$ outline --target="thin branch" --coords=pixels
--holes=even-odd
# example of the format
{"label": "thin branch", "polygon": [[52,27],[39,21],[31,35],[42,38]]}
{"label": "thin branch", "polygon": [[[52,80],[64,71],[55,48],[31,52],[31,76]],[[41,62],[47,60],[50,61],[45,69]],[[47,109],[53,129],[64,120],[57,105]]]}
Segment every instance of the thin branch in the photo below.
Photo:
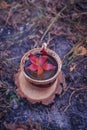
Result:
{"label": "thin branch", "polygon": [[44,33],[41,39],[41,42],[43,40],[45,36],[52,26],[57,20],[60,16],[60,15],[67,7],[68,6],[63,6],[65,7],[61,9],[60,12],[57,13],[56,17],[53,18],[52,21]]}
{"label": "thin branch", "polygon": [[73,89],[73,91],[70,96],[69,98],[69,102],[67,106],[65,107],[64,112],[71,106],[71,101],[72,97],[77,91],[86,90],[87,90],[87,85],[86,87],[78,88],[70,88],[72,91]]}
{"label": "thin branch", "polygon": [[13,60],[20,59],[22,57],[18,56],[16,57],[15,57],[7,59],[7,61],[12,61]]}

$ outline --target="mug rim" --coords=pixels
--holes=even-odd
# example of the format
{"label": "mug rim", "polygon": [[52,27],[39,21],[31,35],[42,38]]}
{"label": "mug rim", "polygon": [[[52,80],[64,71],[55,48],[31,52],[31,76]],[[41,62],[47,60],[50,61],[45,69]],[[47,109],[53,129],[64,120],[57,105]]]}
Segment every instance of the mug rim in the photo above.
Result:
{"label": "mug rim", "polygon": [[56,75],[54,75],[50,78],[43,80],[36,80],[30,77],[26,74],[24,70],[24,66],[25,62],[28,57],[30,53],[40,52],[42,49],[43,48],[36,48],[32,49],[25,53],[21,60],[20,67],[23,72],[24,77],[29,81],[34,84],[39,84],[37,85],[43,84],[47,84],[55,80],[58,76],[60,72],[62,67],[62,63],[60,58],[58,54],[54,52],[54,51],[47,48],[46,47],[46,52],[47,52],[49,56],[53,57],[56,61],[58,65],[58,68],[56,73],[54,74]]}

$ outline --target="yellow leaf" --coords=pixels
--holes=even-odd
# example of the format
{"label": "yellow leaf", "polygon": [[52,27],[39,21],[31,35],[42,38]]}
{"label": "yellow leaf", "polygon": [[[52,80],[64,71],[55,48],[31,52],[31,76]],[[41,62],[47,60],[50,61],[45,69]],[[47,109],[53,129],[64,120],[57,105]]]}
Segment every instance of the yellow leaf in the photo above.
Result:
{"label": "yellow leaf", "polygon": [[74,69],[75,71],[75,69],[77,65],[74,63],[70,66],[70,71],[71,73]]}
{"label": "yellow leaf", "polygon": [[81,46],[80,45],[77,49],[76,47],[77,55],[83,55],[87,54],[87,49],[85,47]]}
{"label": "yellow leaf", "polygon": [[43,31],[41,30],[38,31],[40,32],[38,33],[43,34]]}

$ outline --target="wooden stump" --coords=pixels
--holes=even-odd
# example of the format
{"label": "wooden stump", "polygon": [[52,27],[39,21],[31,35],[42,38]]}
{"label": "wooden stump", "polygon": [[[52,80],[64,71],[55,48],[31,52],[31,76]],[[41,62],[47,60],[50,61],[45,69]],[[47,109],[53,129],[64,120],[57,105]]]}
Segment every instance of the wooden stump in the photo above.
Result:
{"label": "wooden stump", "polygon": [[[51,84],[50,83],[48,87],[44,86],[45,87],[36,86],[28,81],[26,79],[23,74],[22,70],[18,70],[20,71],[15,75],[15,84],[17,85],[17,89],[16,92],[23,98],[25,98],[29,101],[34,104],[34,103],[41,102],[43,104],[47,105],[53,102],[54,99],[56,94],[60,95],[62,93],[63,87],[64,85],[64,89],[66,87],[65,83],[65,79],[63,74],[62,73],[61,71],[60,73],[55,81]],[[62,83],[62,87],[61,85]]]}

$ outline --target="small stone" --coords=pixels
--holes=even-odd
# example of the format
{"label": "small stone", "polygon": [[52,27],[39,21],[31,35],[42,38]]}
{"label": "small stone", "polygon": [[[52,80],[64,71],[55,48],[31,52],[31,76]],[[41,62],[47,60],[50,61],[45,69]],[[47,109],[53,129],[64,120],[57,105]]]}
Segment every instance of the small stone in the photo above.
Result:
{"label": "small stone", "polygon": [[3,28],[1,28],[0,31],[1,34],[3,32]]}
{"label": "small stone", "polygon": [[30,23],[26,23],[26,26],[30,25],[28,24]]}
{"label": "small stone", "polygon": [[8,31],[8,35],[12,34],[10,33],[12,32]]}
{"label": "small stone", "polygon": [[19,29],[21,33],[23,31],[24,27],[21,27]]}

